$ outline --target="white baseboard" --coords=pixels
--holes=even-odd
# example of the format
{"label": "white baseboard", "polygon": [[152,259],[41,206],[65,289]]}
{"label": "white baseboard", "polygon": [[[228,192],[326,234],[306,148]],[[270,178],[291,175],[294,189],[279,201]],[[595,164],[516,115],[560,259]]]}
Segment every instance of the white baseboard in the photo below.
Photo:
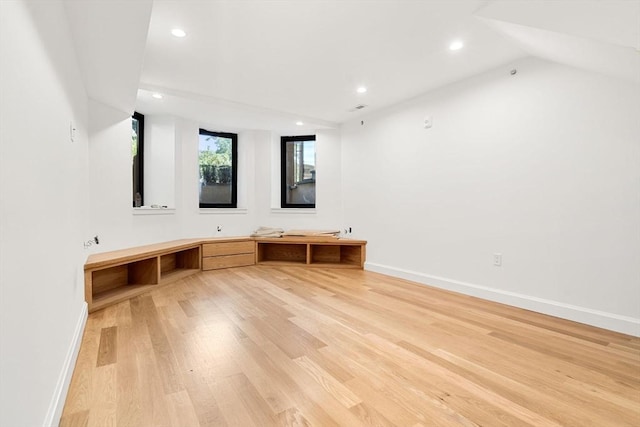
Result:
{"label": "white baseboard", "polygon": [[88,316],[88,307],[85,301],[82,307],[70,346],[61,371],[44,423],[44,427],[57,427],[59,424],[74,369],[79,352],[84,330]]}
{"label": "white baseboard", "polygon": [[634,336],[640,337],[640,319],[577,306],[559,302],[483,286],[417,272],[374,263],[367,262],[364,269],[443,289],[452,291],[541,313],[574,321],[618,332]]}

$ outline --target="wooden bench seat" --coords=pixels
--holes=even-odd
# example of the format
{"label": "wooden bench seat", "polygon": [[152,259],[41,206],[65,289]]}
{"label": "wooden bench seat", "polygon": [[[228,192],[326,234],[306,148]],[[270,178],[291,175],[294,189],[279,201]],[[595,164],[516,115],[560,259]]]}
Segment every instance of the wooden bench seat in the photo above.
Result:
{"label": "wooden bench seat", "polygon": [[88,304],[89,312],[92,312],[204,270],[237,267],[257,264],[262,265],[282,265],[341,268],[364,268],[366,241],[309,236],[304,237],[264,238],[241,237],[192,239],[184,239],[101,253],[94,254],[88,257],[84,267],[85,275],[85,299]]}

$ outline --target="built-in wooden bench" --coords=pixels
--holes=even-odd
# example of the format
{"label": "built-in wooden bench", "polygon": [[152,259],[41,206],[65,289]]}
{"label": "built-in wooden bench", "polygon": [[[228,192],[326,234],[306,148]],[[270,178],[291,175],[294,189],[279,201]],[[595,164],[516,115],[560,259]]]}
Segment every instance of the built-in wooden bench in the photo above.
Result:
{"label": "built-in wooden bench", "polygon": [[85,297],[90,312],[92,312],[201,271],[258,264],[263,265],[282,265],[323,267],[364,268],[366,241],[317,237],[257,238],[246,237],[235,237],[231,238],[185,239],[90,255],[84,267],[85,275]]}

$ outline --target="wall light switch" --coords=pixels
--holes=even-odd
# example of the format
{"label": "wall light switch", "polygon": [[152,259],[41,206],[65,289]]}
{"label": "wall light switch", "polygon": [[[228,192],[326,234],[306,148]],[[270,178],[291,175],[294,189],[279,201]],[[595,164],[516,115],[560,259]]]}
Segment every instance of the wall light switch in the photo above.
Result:
{"label": "wall light switch", "polygon": [[433,124],[433,120],[432,116],[426,116],[424,120],[424,128],[427,129],[431,128]]}
{"label": "wall light switch", "polygon": [[76,129],[73,123],[74,122],[70,122],[70,141],[73,142],[75,141],[76,135]]}

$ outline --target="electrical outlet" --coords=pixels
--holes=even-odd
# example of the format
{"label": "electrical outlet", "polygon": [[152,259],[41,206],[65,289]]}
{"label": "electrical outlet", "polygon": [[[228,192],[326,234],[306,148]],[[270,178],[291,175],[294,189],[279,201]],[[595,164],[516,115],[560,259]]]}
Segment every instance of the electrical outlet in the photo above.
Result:
{"label": "electrical outlet", "polygon": [[493,265],[496,266],[501,266],[502,264],[502,254],[500,253],[494,253],[493,256]]}
{"label": "electrical outlet", "polygon": [[97,235],[96,235],[91,239],[89,240],[84,243],[84,248],[86,249],[90,248],[93,244],[97,244],[96,245],[100,244],[99,236]]}
{"label": "electrical outlet", "polygon": [[433,120],[432,116],[426,116],[424,120],[424,128],[427,129],[431,128],[433,124]]}

